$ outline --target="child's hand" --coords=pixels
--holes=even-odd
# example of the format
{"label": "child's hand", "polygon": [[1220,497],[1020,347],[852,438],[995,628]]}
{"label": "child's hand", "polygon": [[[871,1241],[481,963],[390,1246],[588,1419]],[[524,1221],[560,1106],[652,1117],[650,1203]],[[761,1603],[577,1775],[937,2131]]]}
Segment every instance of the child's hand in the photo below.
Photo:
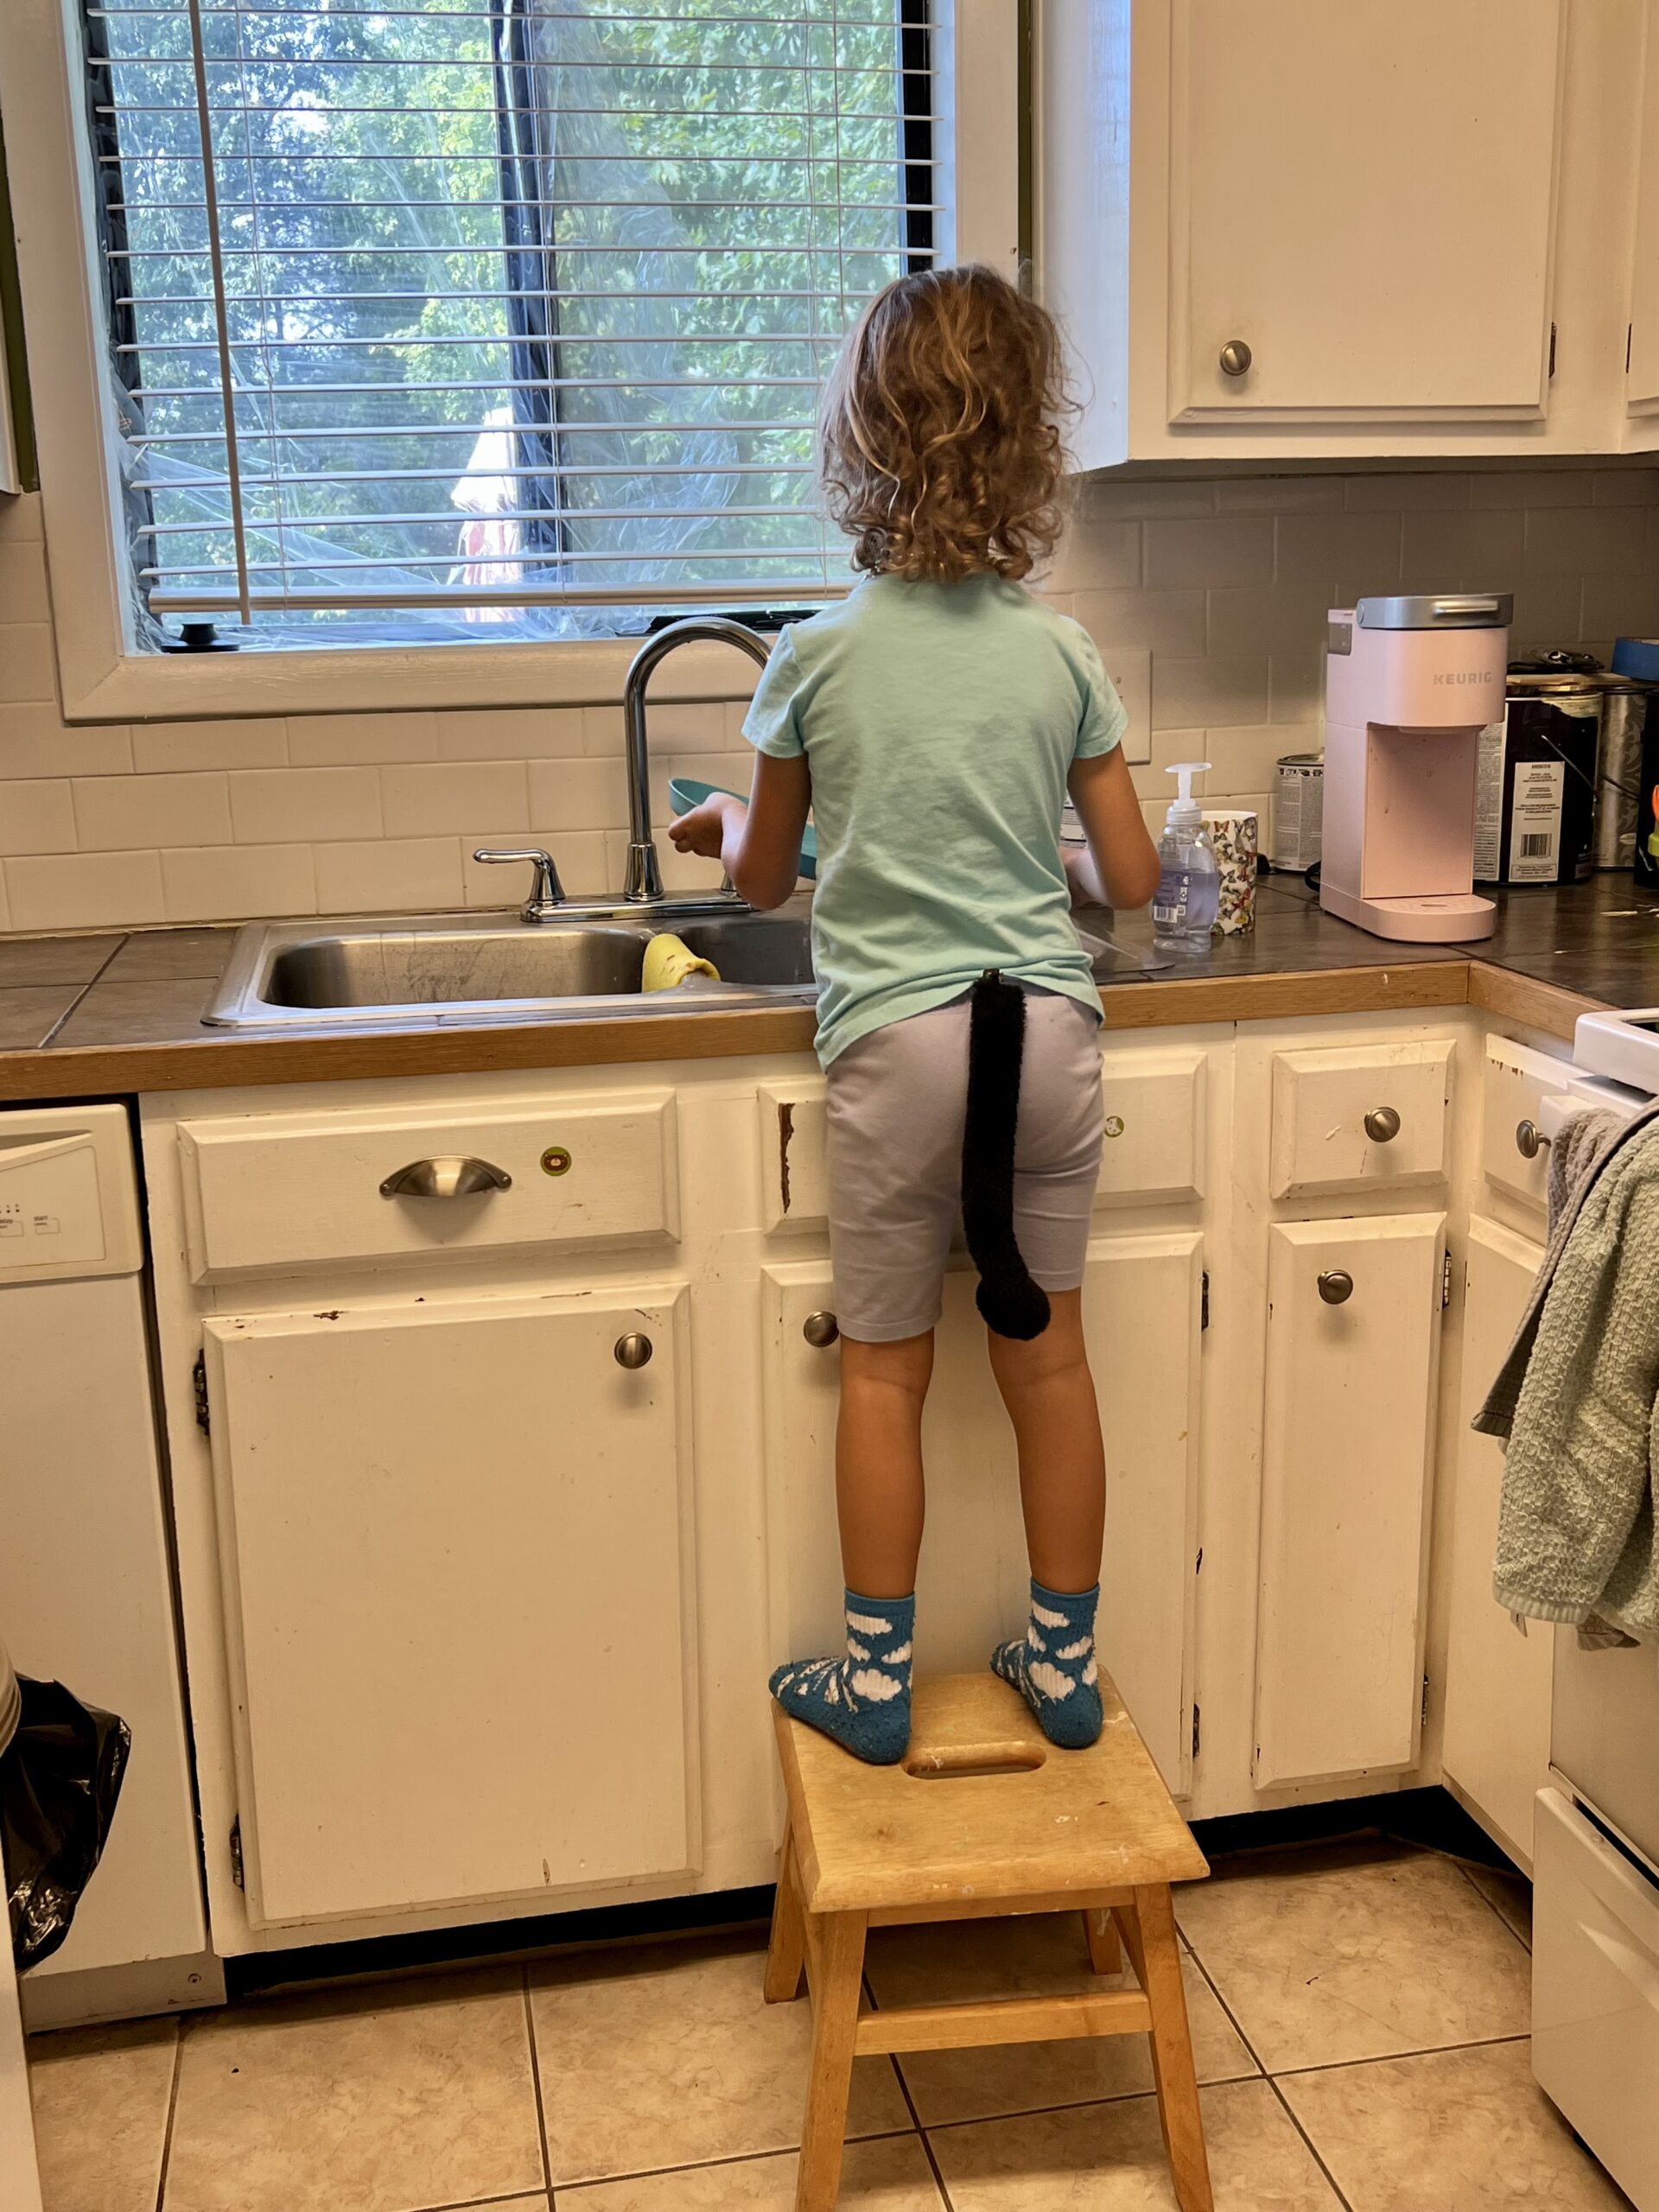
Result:
{"label": "child's hand", "polygon": [[721,859],[728,823],[734,810],[746,813],[746,803],[732,795],[717,794],[671,823],[669,834],[677,851],[715,860]]}

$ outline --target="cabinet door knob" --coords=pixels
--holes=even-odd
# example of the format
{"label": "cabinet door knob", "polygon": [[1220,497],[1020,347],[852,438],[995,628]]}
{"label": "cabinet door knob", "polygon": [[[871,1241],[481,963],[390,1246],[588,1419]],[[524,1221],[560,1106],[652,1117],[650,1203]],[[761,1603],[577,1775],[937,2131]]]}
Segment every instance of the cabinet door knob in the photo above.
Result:
{"label": "cabinet door knob", "polygon": [[1535,1160],[1541,1152],[1550,1145],[1552,1140],[1543,1134],[1529,1118],[1523,1118],[1517,1124],[1515,1134],[1516,1147],[1522,1157],[1529,1160]]}
{"label": "cabinet door knob", "polygon": [[1345,1303],[1352,1294],[1354,1285],[1352,1276],[1346,1270],[1332,1269],[1320,1273],[1316,1281],[1320,1298],[1325,1304],[1335,1306]]}
{"label": "cabinet door knob", "polygon": [[803,1335],[807,1344],[816,1349],[827,1349],[836,1342],[839,1335],[838,1323],[835,1315],[828,1311],[817,1311],[807,1316],[803,1325]]}
{"label": "cabinet door knob", "polygon": [[1224,373],[1232,378],[1243,377],[1252,366],[1253,356],[1251,346],[1242,339],[1233,339],[1224,344],[1219,353],[1219,365]]}
{"label": "cabinet door knob", "polygon": [[1388,1143],[1396,1138],[1402,1126],[1401,1116],[1395,1109],[1385,1106],[1371,1109],[1363,1116],[1363,1128],[1368,1137],[1376,1143]]}
{"label": "cabinet door knob", "polygon": [[512,1188],[512,1175],[493,1164],[474,1157],[449,1156],[426,1159],[411,1162],[387,1177],[379,1186],[382,1197],[450,1199]]}
{"label": "cabinet door knob", "polygon": [[618,1364],[627,1370],[637,1371],[648,1364],[653,1356],[653,1345],[649,1337],[641,1332],[629,1332],[618,1338],[613,1348],[613,1355]]}

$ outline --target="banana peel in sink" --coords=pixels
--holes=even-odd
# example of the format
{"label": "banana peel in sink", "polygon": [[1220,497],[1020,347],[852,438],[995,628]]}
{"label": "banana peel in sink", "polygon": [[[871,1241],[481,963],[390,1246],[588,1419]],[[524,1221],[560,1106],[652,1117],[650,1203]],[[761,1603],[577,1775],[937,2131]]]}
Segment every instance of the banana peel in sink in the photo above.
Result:
{"label": "banana peel in sink", "polygon": [[714,963],[696,955],[677,935],[664,931],[652,937],[644,953],[641,990],[647,994],[675,988],[697,977],[720,982],[719,972]]}

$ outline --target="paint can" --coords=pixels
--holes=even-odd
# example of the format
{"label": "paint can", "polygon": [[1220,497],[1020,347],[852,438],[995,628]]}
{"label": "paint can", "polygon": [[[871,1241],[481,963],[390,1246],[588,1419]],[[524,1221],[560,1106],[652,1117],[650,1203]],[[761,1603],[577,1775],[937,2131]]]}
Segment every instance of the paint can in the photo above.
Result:
{"label": "paint can", "polygon": [[1277,763],[1272,820],[1272,867],[1287,873],[1301,873],[1321,861],[1324,759],[1318,753],[1300,753],[1281,757]]}

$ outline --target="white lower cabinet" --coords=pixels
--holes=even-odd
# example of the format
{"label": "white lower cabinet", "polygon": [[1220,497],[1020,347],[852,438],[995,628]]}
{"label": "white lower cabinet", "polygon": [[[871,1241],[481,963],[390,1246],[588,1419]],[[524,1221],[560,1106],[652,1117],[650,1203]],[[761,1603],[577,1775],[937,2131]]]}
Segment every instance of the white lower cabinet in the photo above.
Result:
{"label": "white lower cabinet", "polygon": [[[689,1571],[694,1504],[684,1442],[685,1294],[632,1286],[590,1296],[483,1296],[210,1319],[205,1325],[205,1368],[233,1727],[237,1814],[247,1912],[254,1927],[408,1912],[461,1901],[537,1897],[688,1871],[696,1865],[695,1686]],[[648,1364],[625,1368],[616,1347],[626,1338],[651,1345]]]}
{"label": "white lower cabinet", "polygon": [[[1107,1441],[1108,1509],[1098,1641],[1103,1659],[1172,1788],[1184,1791],[1190,1777],[1191,1689],[1188,1669],[1195,1571],[1203,1240],[1197,1230],[1097,1236],[1090,1245],[1084,1294],[1084,1320]],[[970,1272],[950,1276],[924,1430],[929,1510],[918,1594],[918,1665],[926,1672],[965,1671],[984,1667],[993,1643],[1024,1628],[1030,1593],[1014,1440],[990,1373]],[[769,1265],[763,1279],[762,1309],[773,1655],[779,1659],[839,1648],[842,1631],[834,1483],[837,1351],[813,1345],[813,1319],[834,1306],[829,1262],[822,1260]]]}
{"label": "white lower cabinet", "polygon": [[1421,1726],[1430,1437],[1438,1363],[1445,1217],[1440,1211],[1275,1224],[1270,1231],[1254,1770],[1257,1788],[1407,1770],[1415,1762]]}
{"label": "white lower cabinet", "polygon": [[1447,1783],[1518,1864],[1531,1871],[1535,1796],[1548,1782],[1554,1630],[1533,1621],[1523,1636],[1492,1595],[1492,1584],[1503,1459],[1501,1445],[1469,1427],[1513,1338],[1543,1256],[1541,1246],[1501,1225],[1477,1216],[1470,1224],[1452,1552],[1443,1762]]}

